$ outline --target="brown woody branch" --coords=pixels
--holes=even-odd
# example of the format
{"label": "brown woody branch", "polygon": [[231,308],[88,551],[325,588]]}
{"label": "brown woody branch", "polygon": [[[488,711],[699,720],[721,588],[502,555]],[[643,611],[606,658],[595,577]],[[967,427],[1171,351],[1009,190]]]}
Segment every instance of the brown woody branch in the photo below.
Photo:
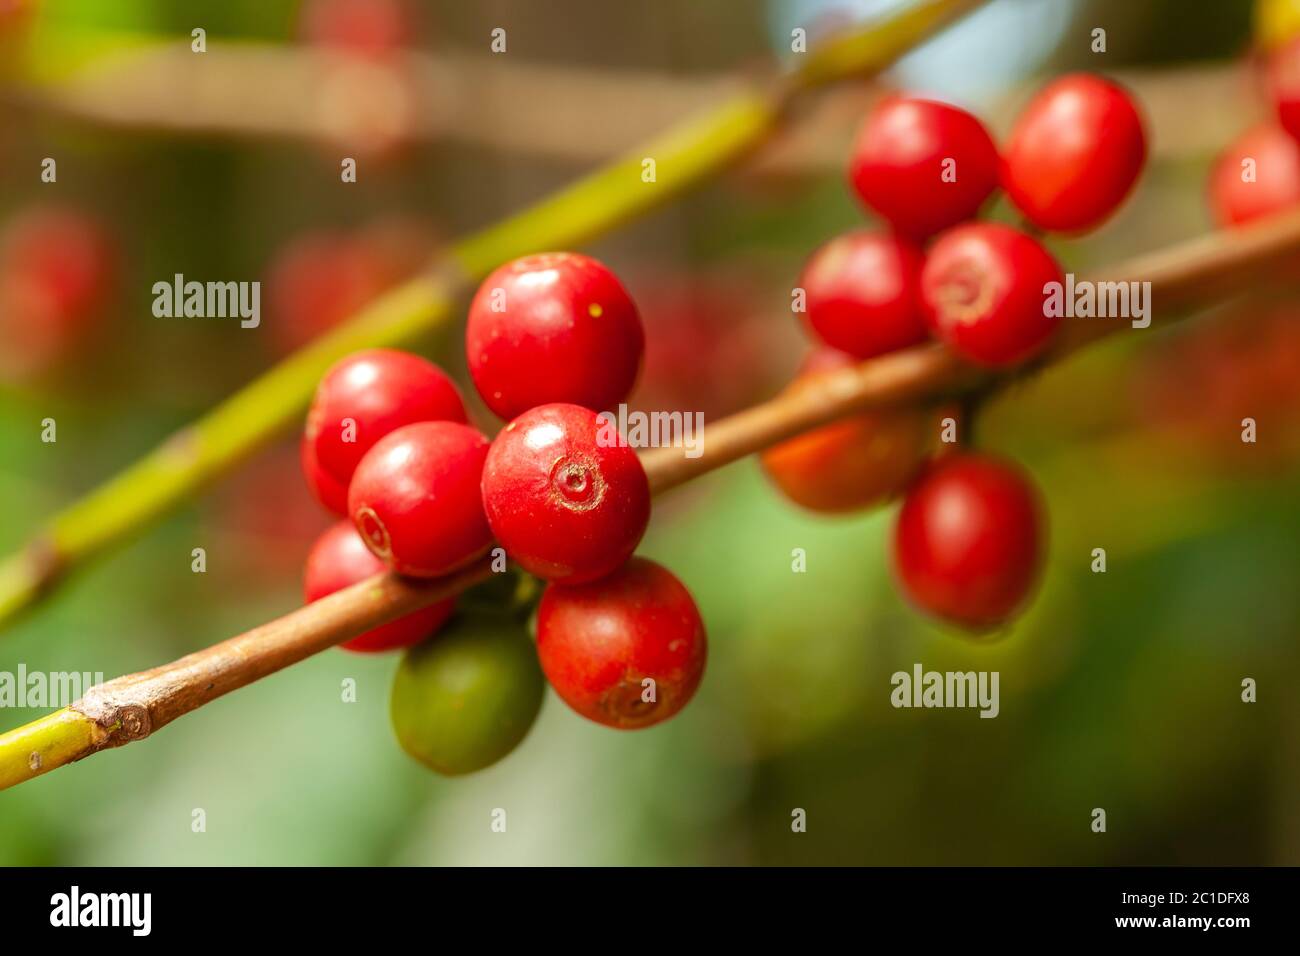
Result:
{"label": "brown woody branch", "polygon": [[[0,789],[99,750],[135,741],[212,700],[372,628],[462,591],[492,573],[486,559],[446,579],[420,581],[384,574],[359,583],[238,636],[152,670],[118,678],[96,688],[71,707],[0,737]],[[868,408],[934,401],[1005,384],[1038,368],[1061,360],[1087,344],[1131,327],[1126,319],[1074,319],[1049,354],[1031,367],[1000,376],[968,365],[939,345],[923,346],[873,359],[851,368],[824,374],[807,388],[786,393],[706,427],[701,457],[690,459],[673,447],[644,451],[642,459],[656,494],[807,430]],[[1275,274],[1278,266],[1300,254],[1300,213],[1236,231],[1216,233],[1126,262],[1085,279],[1100,282],[1150,281],[1152,299],[1161,314],[1160,324],[1176,321],[1201,302],[1248,289]]]}

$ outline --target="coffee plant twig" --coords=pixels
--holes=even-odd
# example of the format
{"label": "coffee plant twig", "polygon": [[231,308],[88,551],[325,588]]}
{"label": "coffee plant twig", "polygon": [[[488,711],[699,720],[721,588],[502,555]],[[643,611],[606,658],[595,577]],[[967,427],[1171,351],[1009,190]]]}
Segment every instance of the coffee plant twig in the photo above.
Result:
{"label": "coffee plant twig", "polygon": [[[739,82],[736,95],[529,208],[463,239],[427,271],[378,299],[359,314],[277,366],[180,431],[117,476],[51,518],[20,551],[0,561],[0,623],[33,604],[69,572],[129,538],[299,421],[322,374],[339,358],[362,348],[408,343],[441,331],[452,319],[456,303],[499,263],[530,253],[582,245],[694,188],[761,145],[777,128],[799,94],[846,79],[873,74],[984,0],[920,0],[889,18],[840,34],[796,57],[792,68],[773,77]],[[657,176],[653,184],[642,181],[643,160],[654,158]]]}
{"label": "coffee plant twig", "polygon": [[[154,669],[121,677],[96,687],[74,704],[0,736],[0,790],[96,752],[142,739],[173,720],[221,696],[366,631],[458,593],[492,574],[487,558],[464,570],[440,579],[406,579],[387,573],[365,580],[243,634]],[[937,401],[1008,384],[1101,338],[1129,329],[1124,319],[1081,319],[1068,323],[1057,345],[1032,366],[999,376],[967,365],[942,346],[928,345],[893,353],[817,377],[805,388],[794,390],[706,426],[701,457],[687,459],[678,448],[647,449],[641,456],[654,493],[662,492],[797,434],[868,408]],[[1179,320],[1200,305],[1254,287],[1278,271],[1279,264],[1300,254],[1300,213],[1229,232],[1219,232],[1128,261],[1086,279],[1096,282],[1148,281],[1164,323]]]}

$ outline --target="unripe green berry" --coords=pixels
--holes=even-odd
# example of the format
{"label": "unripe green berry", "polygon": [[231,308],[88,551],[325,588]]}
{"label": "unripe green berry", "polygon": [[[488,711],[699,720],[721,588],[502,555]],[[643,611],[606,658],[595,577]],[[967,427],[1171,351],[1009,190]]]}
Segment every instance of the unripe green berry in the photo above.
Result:
{"label": "unripe green berry", "polygon": [[391,720],[399,743],[407,753],[436,772],[446,775],[467,774],[487,767],[506,756],[523,740],[539,713],[545,682],[525,623],[497,615],[460,615],[434,639],[412,649],[404,655],[393,684],[390,705]]}

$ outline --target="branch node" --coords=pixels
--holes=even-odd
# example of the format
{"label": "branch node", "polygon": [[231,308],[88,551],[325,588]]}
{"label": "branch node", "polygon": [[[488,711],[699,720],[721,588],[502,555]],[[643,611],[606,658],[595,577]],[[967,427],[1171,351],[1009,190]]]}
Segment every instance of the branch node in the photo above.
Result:
{"label": "branch node", "polygon": [[149,736],[153,729],[153,723],[148,708],[144,705],[133,702],[124,702],[114,698],[111,691],[105,693],[103,685],[92,689],[71,708],[95,722],[97,732],[95,743],[96,750],[120,746]]}

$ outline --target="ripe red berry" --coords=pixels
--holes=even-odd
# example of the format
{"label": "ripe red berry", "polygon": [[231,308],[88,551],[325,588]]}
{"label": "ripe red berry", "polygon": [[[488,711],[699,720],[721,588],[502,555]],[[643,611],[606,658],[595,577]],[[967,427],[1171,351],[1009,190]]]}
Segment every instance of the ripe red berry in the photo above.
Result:
{"label": "ripe red berry", "polygon": [[880,103],[867,118],[854,144],[849,169],[850,182],[863,203],[878,212],[899,231],[914,238],[924,238],[974,216],[997,186],[999,163],[996,146],[981,123],[970,113],[949,105],[922,99],[891,96]]}
{"label": "ripe red berry", "polygon": [[927,322],[937,337],[963,357],[985,366],[1004,366],[1021,362],[1044,350],[1059,323],[1059,316],[1048,314],[1046,284],[1065,281],[1059,265],[1038,241],[1004,224],[974,223],[960,226],[939,237],[928,254],[921,278],[921,296]]}
{"label": "ripe red berry", "polygon": [[[347,486],[359,461],[377,441],[401,426],[424,421],[448,421],[465,423],[467,419],[460,393],[453,381],[436,365],[416,355],[389,349],[375,349],[355,353],[338,362],[322,377],[307,417],[305,435],[319,468],[337,484]],[[316,485],[308,471],[308,482]]]}
{"label": "ripe red berry", "polygon": [[[387,566],[369,551],[350,522],[340,521],[329,528],[317,539],[307,558],[304,577],[304,598],[309,603],[334,592],[385,571]],[[375,652],[410,646],[428,638],[438,630],[452,613],[456,601],[452,598],[436,603],[344,642],[340,646],[351,651]]]}
{"label": "ripe red berry", "polygon": [[694,695],[703,673],[707,654],[705,628],[693,598],[679,580],[662,566],[635,556],[622,568],[604,580],[576,586],[550,584],[544,592],[537,616],[537,649],[543,672],[560,697],[579,714],[604,725],[620,729],[637,729],[659,723],[680,711]]}
{"label": "ripe red berry", "polygon": [[989,456],[960,453],[939,458],[908,492],[899,514],[894,535],[894,562],[897,575],[909,598],[924,611],[971,629],[992,629],[1010,618],[1024,603],[1040,577],[1045,522],[1040,497],[1028,476],[1018,466]]}
{"label": "ripe red berry", "polygon": [[928,336],[919,301],[920,275],[924,259],[921,249],[908,240],[893,235],[860,229],[837,237],[815,251],[803,270],[800,283],[806,294],[806,322],[814,333],[826,344],[864,359],[920,343]]}
{"label": "ripe red berry", "polygon": [[323,470],[316,458],[313,444],[303,435],[299,444],[299,454],[302,471],[308,486],[316,500],[329,511],[341,516],[347,516],[347,486],[335,479]]}
{"label": "ripe red berry", "polygon": [[42,372],[90,340],[113,288],[114,258],[108,236],[96,220],[76,210],[54,207],[35,207],[17,214],[0,231],[0,372],[7,377],[21,378]]}
{"label": "ripe red berry", "polygon": [[1300,208],[1300,144],[1277,125],[1267,124],[1254,127],[1228,147],[1216,161],[1209,178],[1209,201],[1214,219],[1219,226],[1239,225],[1284,211]]}
{"label": "ripe red berry", "polygon": [[[832,513],[858,510],[880,503],[900,492],[921,465],[928,446],[927,415],[915,409],[892,409],[863,412],[790,439],[767,450],[760,459],[765,472],[787,497],[809,510]],[[786,393],[810,387],[818,374],[855,364],[853,356],[823,347],[810,354]]]}
{"label": "ripe red berry", "polygon": [[635,452],[623,442],[614,424],[581,406],[556,403],[532,409],[511,422],[494,440],[483,470],[483,502],[492,531],[507,553],[526,571],[549,580],[576,583],[590,581],[614,571],[630,557],[645,532],[651,510],[647,476]]}
{"label": "ripe red berry", "polygon": [[1118,85],[1093,74],[1073,74],[1058,79],[1039,92],[1020,115],[1003,152],[1002,184],[1011,199],[1032,223],[1046,230],[1076,232],[1092,229],[1111,215],[1130,192],[1145,163],[1147,148],[1143,122],[1133,98]]}
{"label": "ripe red berry", "polygon": [[349,487],[349,514],[369,549],[399,573],[421,577],[436,577],[460,568],[485,551],[491,543],[491,534],[483,510],[479,489],[489,441],[473,427],[449,421],[427,421],[401,427],[378,441],[358,464]]}
{"label": "ripe red berry", "polygon": [[466,334],[466,348],[469,372],[483,400],[497,415],[508,420],[537,405],[558,402],[573,403],[598,411],[612,408],[627,397],[635,381],[644,349],[644,335],[637,309],[619,280],[602,263],[577,253],[554,253],[522,257],[497,269],[483,283],[470,306]]}

